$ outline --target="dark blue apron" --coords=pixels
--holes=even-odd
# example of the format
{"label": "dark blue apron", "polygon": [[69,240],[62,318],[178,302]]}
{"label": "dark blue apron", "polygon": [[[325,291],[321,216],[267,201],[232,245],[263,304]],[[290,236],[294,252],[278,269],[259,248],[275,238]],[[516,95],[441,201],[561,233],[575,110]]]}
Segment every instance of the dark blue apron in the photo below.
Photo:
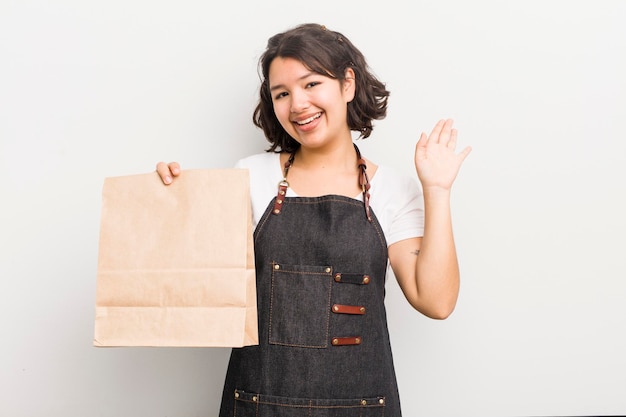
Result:
{"label": "dark blue apron", "polygon": [[387,244],[375,214],[356,199],[335,195],[316,197],[286,197],[282,194],[272,200],[254,232],[259,332],[260,345],[233,349],[228,367],[219,417],[399,417],[401,413],[384,306]]}

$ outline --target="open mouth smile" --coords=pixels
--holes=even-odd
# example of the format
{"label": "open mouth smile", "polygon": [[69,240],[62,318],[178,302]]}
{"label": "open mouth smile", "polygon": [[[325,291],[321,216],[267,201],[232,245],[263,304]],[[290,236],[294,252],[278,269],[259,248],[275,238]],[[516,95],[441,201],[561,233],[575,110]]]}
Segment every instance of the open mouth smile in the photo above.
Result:
{"label": "open mouth smile", "polygon": [[298,121],[295,121],[293,122],[300,126],[303,126],[312,122],[320,117],[322,113],[320,112],[306,119]]}

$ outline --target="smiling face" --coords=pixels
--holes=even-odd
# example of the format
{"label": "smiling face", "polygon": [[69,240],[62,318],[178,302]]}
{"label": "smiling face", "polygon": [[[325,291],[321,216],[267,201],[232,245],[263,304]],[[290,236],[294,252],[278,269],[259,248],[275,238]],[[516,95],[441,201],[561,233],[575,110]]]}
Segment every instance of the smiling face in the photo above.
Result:
{"label": "smiling face", "polygon": [[343,140],[352,140],[347,121],[347,105],[354,97],[354,74],[350,68],[346,72],[346,78],[343,83],[336,79],[313,72],[296,59],[277,57],[272,61],[269,71],[269,86],[275,115],[285,131],[305,148],[318,148],[328,146]]}

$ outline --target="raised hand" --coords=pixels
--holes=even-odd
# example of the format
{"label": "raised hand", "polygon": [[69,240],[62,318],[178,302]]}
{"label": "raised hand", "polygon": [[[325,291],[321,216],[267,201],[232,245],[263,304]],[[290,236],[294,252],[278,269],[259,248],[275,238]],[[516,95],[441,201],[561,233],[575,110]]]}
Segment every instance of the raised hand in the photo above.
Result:
{"label": "raised hand", "polygon": [[421,133],[420,138],[416,145],[415,154],[415,164],[417,173],[424,189],[433,188],[450,189],[459,171],[461,164],[471,151],[471,147],[468,146],[459,153],[456,153],[457,135],[457,130],[452,127],[453,123],[453,119],[439,120],[428,137],[425,133]]}

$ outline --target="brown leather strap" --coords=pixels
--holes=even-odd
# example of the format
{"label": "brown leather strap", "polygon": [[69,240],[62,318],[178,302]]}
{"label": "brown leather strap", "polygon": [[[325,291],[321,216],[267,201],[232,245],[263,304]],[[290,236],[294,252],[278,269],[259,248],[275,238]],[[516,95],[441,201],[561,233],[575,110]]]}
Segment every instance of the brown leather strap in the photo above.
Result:
{"label": "brown leather strap", "polygon": [[360,151],[354,143],[354,147],[357,153],[358,165],[360,171],[359,178],[359,184],[362,190],[363,196],[363,200],[366,216],[369,222],[372,222],[373,220],[371,216],[370,209],[369,205],[370,195],[369,191],[370,187],[369,179],[366,171],[367,167],[365,160],[361,156]]}
{"label": "brown leather strap", "polygon": [[280,214],[289,184],[287,180],[288,171],[292,164],[295,157],[295,153],[294,151],[284,165],[283,179],[278,185],[278,191],[274,206],[272,213],[276,215]]}
{"label": "brown leather strap", "polygon": [[362,339],[359,335],[355,337],[336,337],[332,338],[331,342],[333,346],[359,345],[362,343]]}
{"label": "brown leather strap", "polygon": [[282,207],[283,202],[286,195],[287,187],[288,189],[289,185],[287,181],[281,181],[278,186],[278,193],[275,201],[274,206],[272,213],[278,215],[276,214],[280,214]]}
{"label": "brown leather strap", "polygon": [[338,314],[342,314],[361,315],[365,314],[366,308],[363,306],[348,305],[334,304],[332,307],[332,312]]}

